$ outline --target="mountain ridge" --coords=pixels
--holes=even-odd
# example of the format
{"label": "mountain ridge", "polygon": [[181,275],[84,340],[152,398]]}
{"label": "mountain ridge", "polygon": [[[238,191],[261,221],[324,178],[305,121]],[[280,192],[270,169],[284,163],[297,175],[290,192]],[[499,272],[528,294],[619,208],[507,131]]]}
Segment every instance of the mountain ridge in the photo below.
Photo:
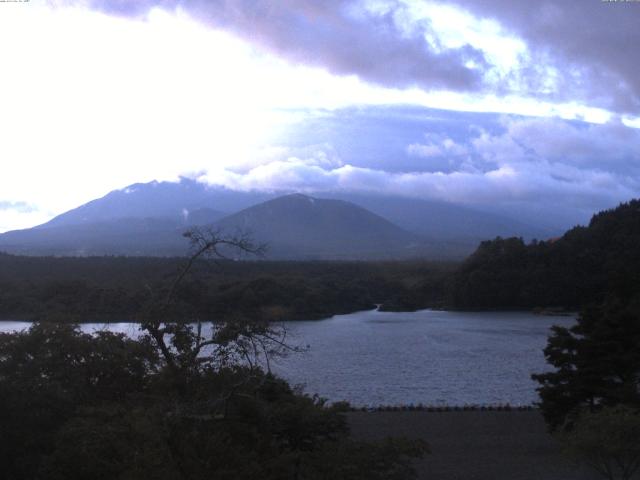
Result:
{"label": "mountain ridge", "polygon": [[[335,214],[348,204],[350,209],[359,208],[360,216],[378,225],[378,229],[368,230],[367,223],[346,221],[336,217],[332,226],[324,216],[315,217],[313,210],[295,216],[298,226],[305,225],[325,240],[314,243],[294,225],[281,224],[278,236],[267,232],[267,222],[253,214],[249,227],[259,230],[273,246],[272,255],[279,258],[404,258],[414,256],[433,258],[461,258],[472,252],[482,239],[518,234],[526,238],[542,238],[551,236],[511,220],[446,203],[399,197],[389,197],[342,192],[317,192],[313,197],[300,193],[288,193],[278,196],[275,192],[237,191],[222,187],[206,185],[193,179],[181,178],[179,182],[153,182],[133,184],[81,205],[31,229],[8,232],[0,235],[0,250],[21,254],[42,255],[183,255],[189,246],[180,235],[181,230],[198,225],[216,225],[222,228],[238,228],[238,213],[280,198],[303,199],[318,201]],[[361,228],[360,236],[341,234],[357,225]],[[313,222],[323,224],[329,233],[321,233]],[[307,247],[306,251],[297,245],[304,236]],[[286,207],[280,215],[285,218],[291,217]],[[269,216],[268,209],[261,208],[262,216]],[[342,235],[342,245],[334,241]],[[271,216],[270,223],[281,221]],[[370,237],[378,237],[375,243]]]}

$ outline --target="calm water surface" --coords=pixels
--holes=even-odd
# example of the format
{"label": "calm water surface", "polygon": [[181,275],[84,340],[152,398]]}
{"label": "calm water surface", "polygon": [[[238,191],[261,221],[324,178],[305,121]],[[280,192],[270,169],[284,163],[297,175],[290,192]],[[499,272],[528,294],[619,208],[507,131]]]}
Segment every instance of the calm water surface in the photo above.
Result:
{"label": "calm water surface", "polygon": [[[542,351],[552,325],[570,326],[576,320],[568,317],[549,317],[517,312],[454,312],[425,310],[417,312],[405,313],[369,311],[337,316],[321,321],[286,322],[291,343],[309,347],[305,353],[292,355],[276,361],[273,369],[294,384],[304,384],[306,392],[315,393],[332,401],[347,400],[356,405],[405,404],[411,403],[460,405],[509,403],[513,405],[529,404],[537,400],[535,383],[530,380],[530,374],[548,369]],[[133,323],[108,324],[108,329],[135,335],[139,329]],[[22,322],[0,322],[0,332],[25,328],[30,324]],[[88,331],[105,328],[105,324],[83,324],[83,330]]]}

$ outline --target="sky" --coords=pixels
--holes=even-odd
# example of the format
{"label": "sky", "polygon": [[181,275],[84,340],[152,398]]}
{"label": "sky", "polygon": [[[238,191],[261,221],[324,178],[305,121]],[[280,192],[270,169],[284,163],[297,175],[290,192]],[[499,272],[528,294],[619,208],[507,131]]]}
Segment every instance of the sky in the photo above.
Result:
{"label": "sky", "polygon": [[525,218],[534,216],[556,218],[559,225],[586,220],[594,211],[640,196],[640,33],[640,2],[602,0],[517,2],[501,0],[278,0],[50,0],[0,3],[0,232],[40,224],[58,214],[132,183],[193,177],[210,184],[245,190],[353,191],[441,200]]}

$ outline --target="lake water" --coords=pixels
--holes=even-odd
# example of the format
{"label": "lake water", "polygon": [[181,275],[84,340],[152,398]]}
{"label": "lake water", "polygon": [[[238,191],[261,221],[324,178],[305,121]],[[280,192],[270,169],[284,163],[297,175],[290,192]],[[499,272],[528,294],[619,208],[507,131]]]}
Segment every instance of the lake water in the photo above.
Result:
{"label": "lake water", "polygon": [[[575,322],[574,318],[541,316],[517,312],[455,312],[426,310],[406,313],[369,311],[337,316],[319,321],[286,322],[291,343],[309,347],[306,352],[277,360],[272,368],[292,383],[305,385],[305,391],[318,394],[332,401],[345,400],[359,406],[414,404],[436,405],[495,404],[527,405],[537,401],[536,383],[530,380],[530,374],[548,369],[542,352],[552,325],[569,326]],[[135,324],[122,323],[107,325],[110,330],[119,331],[135,336],[138,330]],[[22,322],[0,322],[0,332],[25,328],[30,324]],[[105,324],[83,324],[85,332],[105,328]]]}

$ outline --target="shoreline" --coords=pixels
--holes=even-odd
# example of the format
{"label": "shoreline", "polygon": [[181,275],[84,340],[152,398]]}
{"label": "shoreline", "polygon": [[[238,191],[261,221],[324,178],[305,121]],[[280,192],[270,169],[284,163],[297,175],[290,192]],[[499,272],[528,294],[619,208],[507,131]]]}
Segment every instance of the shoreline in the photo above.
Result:
{"label": "shoreline", "polygon": [[[531,314],[542,317],[576,317],[580,313],[573,311],[566,311],[558,312],[549,310],[527,309],[483,309],[479,310],[473,309],[465,310],[453,308],[439,307],[428,307],[411,310],[386,310],[381,306],[384,304],[379,304],[369,309],[359,309],[347,312],[337,312],[328,316],[311,316],[307,318],[286,319],[280,320],[273,320],[272,323],[291,322],[323,321],[332,319],[338,316],[343,316],[366,312],[393,313],[415,313],[423,311],[449,312],[462,313],[498,313]],[[60,323],[54,320],[42,319],[40,320],[33,318],[33,314],[10,314],[15,318],[0,318],[0,324],[12,322],[19,323],[26,323],[43,322]],[[134,324],[139,322],[132,320],[123,320],[119,319],[113,320],[109,318],[102,318],[83,321],[71,321],[61,323],[91,324],[125,324],[127,323]],[[204,324],[210,321],[203,321]]]}

